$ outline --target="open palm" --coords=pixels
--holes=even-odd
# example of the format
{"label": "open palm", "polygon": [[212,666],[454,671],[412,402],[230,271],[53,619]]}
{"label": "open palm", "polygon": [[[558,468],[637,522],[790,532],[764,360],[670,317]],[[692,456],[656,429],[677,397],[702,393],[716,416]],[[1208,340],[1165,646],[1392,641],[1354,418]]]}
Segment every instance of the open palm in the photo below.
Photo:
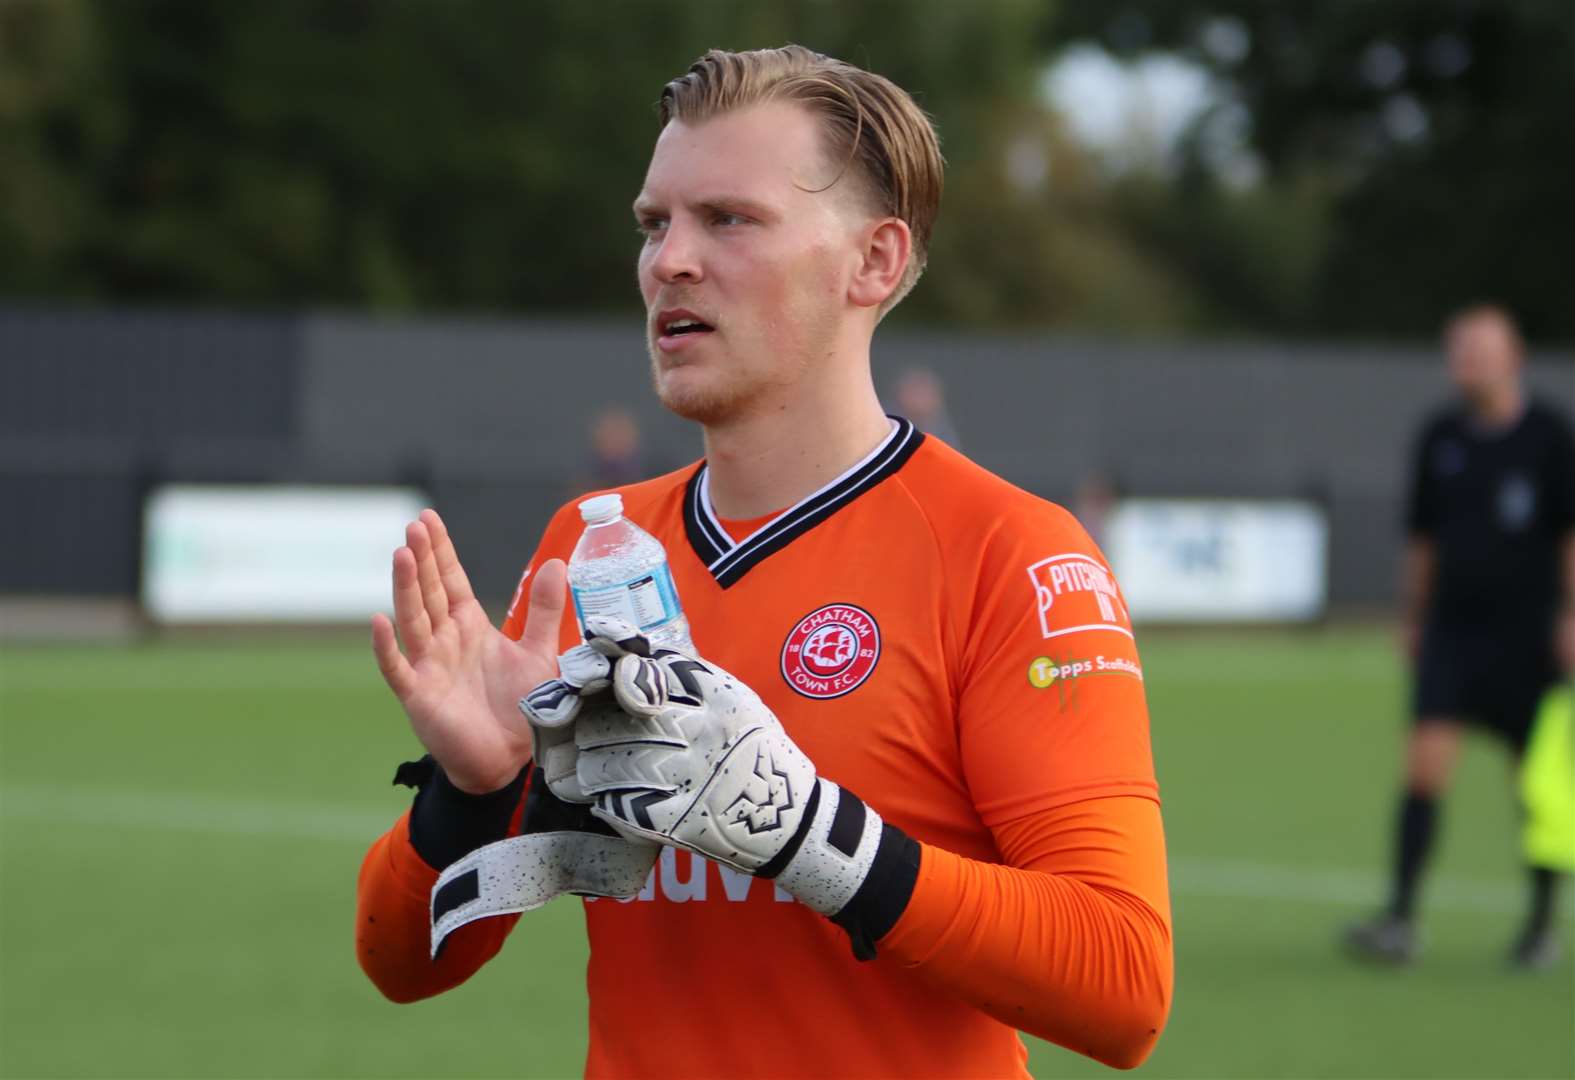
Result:
{"label": "open palm", "polygon": [[427,510],[406,529],[406,545],[393,554],[394,619],[381,614],[373,616],[372,645],[380,670],[404,709],[418,738],[459,788],[478,794],[506,786],[531,757],[531,734],[516,704],[529,689],[555,675],[559,625],[564,610],[565,570],[561,560],[551,560],[536,571],[524,633],[516,643],[494,627],[475,596],[443,522],[435,511]]}

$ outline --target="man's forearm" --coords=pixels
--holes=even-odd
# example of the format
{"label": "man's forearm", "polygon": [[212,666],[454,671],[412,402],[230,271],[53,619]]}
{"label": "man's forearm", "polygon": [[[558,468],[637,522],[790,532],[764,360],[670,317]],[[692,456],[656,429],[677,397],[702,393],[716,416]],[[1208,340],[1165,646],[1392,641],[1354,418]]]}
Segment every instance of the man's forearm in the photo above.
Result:
{"label": "man's forearm", "polygon": [[1164,858],[1157,806],[1146,799],[1114,798],[1090,801],[1103,806],[1067,815],[1042,833],[1050,842],[1028,866],[999,865],[966,858],[929,845],[923,847],[919,880],[907,912],[879,945],[880,955],[914,967],[924,978],[1003,1022],[1118,1068],[1139,1065],[1153,1048],[1168,1013],[1172,981],[1171,931],[1164,891]]}
{"label": "man's forearm", "polygon": [[1403,559],[1401,590],[1402,616],[1408,621],[1417,622],[1425,615],[1431,596],[1435,572],[1435,555],[1433,543],[1428,537],[1413,536],[1408,541]]}
{"label": "man's forearm", "polygon": [[518,916],[486,920],[455,935],[438,961],[430,960],[429,896],[438,874],[411,845],[408,813],[373,844],[364,860],[358,881],[355,941],[358,963],[375,986],[390,1000],[403,1003],[431,997],[465,981],[500,949]]}

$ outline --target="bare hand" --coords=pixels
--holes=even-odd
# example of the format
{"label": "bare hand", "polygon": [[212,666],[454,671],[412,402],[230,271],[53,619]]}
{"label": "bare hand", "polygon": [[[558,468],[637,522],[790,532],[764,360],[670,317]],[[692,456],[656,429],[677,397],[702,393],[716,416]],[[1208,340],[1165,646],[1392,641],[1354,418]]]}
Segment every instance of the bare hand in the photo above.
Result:
{"label": "bare hand", "polygon": [[565,605],[566,572],[562,560],[549,560],[538,569],[531,584],[528,614],[521,640],[517,644],[493,626],[475,596],[439,514],[429,508],[406,528],[406,545],[393,554],[394,621],[380,613],[372,618],[372,646],[381,672],[404,709],[418,738],[458,788],[476,794],[498,790],[510,782],[531,757],[531,733],[516,704],[532,687],[555,676],[560,623]]}

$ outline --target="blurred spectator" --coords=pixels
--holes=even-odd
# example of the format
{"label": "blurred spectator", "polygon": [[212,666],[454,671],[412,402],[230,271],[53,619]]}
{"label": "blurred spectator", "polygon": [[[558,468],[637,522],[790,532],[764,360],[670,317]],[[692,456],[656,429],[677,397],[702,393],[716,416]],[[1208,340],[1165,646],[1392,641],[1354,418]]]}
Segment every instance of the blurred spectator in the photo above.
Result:
{"label": "blurred spectator", "polygon": [[[1522,380],[1523,344],[1515,321],[1503,308],[1483,304],[1460,311],[1445,324],[1444,344],[1458,402],[1425,425],[1413,463],[1404,586],[1406,641],[1414,666],[1414,698],[1395,840],[1393,890],[1386,912],[1347,931],[1347,946],[1363,957],[1390,962],[1409,962],[1418,951],[1414,923],[1419,880],[1434,843],[1439,802],[1448,787],[1465,725],[1478,726],[1502,738],[1516,760],[1523,755],[1538,701],[1558,677],[1553,633],[1561,595],[1575,598],[1575,438],[1566,419],[1548,405],[1529,399]],[[1532,865],[1530,911],[1509,958],[1518,967],[1542,967],[1552,962],[1556,952],[1552,915],[1556,873],[1544,866]]]}
{"label": "blurred spectator", "polygon": [[589,430],[591,454],[582,479],[581,490],[597,490],[635,483],[649,478],[638,422],[630,411],[621,406],[611,406],[594,415]]}
{"label": "blurred spectator", "polygon": [[955,427],[946,409],[943,383],[934,372],[925,368],[909,368],[900,375],[895,386],[896,413],[910,420],[923,431],[935,436],[954,447],[960,447],[960,441]]}

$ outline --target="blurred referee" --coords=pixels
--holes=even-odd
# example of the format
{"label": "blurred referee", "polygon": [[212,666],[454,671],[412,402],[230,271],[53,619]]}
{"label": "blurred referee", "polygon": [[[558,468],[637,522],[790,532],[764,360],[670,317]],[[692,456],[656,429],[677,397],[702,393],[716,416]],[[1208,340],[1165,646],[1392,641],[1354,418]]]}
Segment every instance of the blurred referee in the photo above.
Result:
{"label": "blurred referee", "polygon": [[[1522,380],[1523,344],[1512,316],[1496,305],[1466,308],[1451,318],[1443,331],[1449,374],[1462,400],[1427,423],[1418,442],[1407,514],[1408,533],[1403,589],[1407,647],[1415,667],[1413,712],[1397,826],[1392,896],[1387,911],[1346,931],[1346,945],[1361,957],[1397,963],[1413,960],[1418,947],[1414,921],[1419,879],[1436,836],[1439,799],[1447,788],[1466,724],[1478,726],[1502,738],[1518,762],[1540,697],[1559,678],[1553,637],[1562,594],[1575,601],[1575,445],[1568,422],[1546,404],[1528,399]],[[1513,944],[1509,962],[1518,967],[1544,967],[1558,956],[1552,921],[1556,874],[1548,869],[1530,868],[1531,900],[1527,921]]]}

